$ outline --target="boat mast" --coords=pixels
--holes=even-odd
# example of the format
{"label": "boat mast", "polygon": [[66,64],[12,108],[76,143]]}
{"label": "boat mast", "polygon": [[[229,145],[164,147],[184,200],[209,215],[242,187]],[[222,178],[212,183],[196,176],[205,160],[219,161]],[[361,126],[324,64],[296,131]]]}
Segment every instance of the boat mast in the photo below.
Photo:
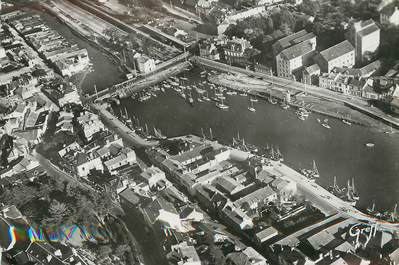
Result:
{"label": "boat mast", "polygon": [[313,169],[314,173],[318,175],[319,174],[316,164],[315,160],[313,160]]}

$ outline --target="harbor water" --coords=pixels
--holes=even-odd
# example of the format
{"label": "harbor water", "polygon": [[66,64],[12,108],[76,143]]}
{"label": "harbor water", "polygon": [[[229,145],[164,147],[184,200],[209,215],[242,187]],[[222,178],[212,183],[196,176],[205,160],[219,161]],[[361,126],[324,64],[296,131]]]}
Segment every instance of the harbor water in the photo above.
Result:
{"label": "harbor water", "polygon": [[[361,197],[357,207],[366,208],[375,201],[377,210],[392,210],[395,204],[399,199],[399,179],[397,175],[399,158],[399,134],[390,134],[374,131],[369,128],[356,125],[346,125],[341,120],[331,119],[327,120],[331,130],[321,126],[317,119],[323,120],[328,117],[312,113],[306,121],[299,120],[293,109],[283,110],[279,104],[273,105],[266,101],[261,99],[253,105],[257,112],[251,112],[247,109],[251,104],[248,96],[226,96],[225,104],[229,105],[229,110],[223,111],[216,107],[215,102],[196,102],[194,89],[192,93],[194,100],[193,106],[172,89],[167,89],[165,93],[161,93],[147,101],[141,102],[131,98],[122,99],[120,108],[126,109],[130,115],[137,117],[142,125],[146,125],[151,130],[154,126],[168,136],[177,136],[187,134],[194,134],[201,135],[202,130],[208,135],[211,127],[213,136],[220,141],[227,144],[232,144],[232,138],[239,134],[245,141],[260,147],[268,145],[278,147],[284,156],[286,163],[297,169],[312,167],[312,160],[316,161],[320,176],[317,182],[326,188],[333,184],[333,177],[337,176],[337,184],[342,187],[347,186],[347,180],[355,179],[355,187]],[[186,85],[202,82],[198,68],[187,75],[188,80]],[[367,147],[366,143],[373,143],[375,147]],[[208,95],[212,96],[211,89]]]}

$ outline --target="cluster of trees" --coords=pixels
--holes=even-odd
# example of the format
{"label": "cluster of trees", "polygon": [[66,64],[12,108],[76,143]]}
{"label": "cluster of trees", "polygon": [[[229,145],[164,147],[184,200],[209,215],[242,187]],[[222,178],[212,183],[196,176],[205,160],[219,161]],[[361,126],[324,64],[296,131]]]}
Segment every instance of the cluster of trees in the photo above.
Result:
{"label": "cluster of trees", "polygon": [[95,224],[99,223],[104,224],[104,220],[113,208],[111,194],[105,193],[101,194],[94,192],[88,192],[73,182],[65,182],[57,181],[47,176],[43,176],[33,182],[28,182],[15,186],[7,187],[0,195],[0,200],[7,205],[14,205],[19,208],[24,215],[31,217],[33,222],[49,226],[56,226],[62,224]]}
{"label": "cluster of trees", "polygon": [[159,10],[159,12],[162,8],[163,2],[160,0],[119,0],[120,3],[127,6],[132,7],[142,6],[145,7],[155,10]]}

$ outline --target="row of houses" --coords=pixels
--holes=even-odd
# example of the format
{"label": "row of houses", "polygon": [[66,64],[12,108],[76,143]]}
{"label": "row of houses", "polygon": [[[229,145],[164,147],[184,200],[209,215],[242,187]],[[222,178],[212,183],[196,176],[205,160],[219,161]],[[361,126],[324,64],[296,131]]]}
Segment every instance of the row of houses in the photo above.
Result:
{"label": "row of houses", "polygon": [[380,43],[380,29],[372,19],[364,21],[353,21],[349,24],[351,25],[347,33],[348,40],[343,41],[331,47],[319,52],[317,50],[317,40],[315,35],[302,30],[278,40],[273,46],[273,50],[276,55],[276,67],[278,76],[290,79],[302,79],[304,73],[310,75],[317,75],[321,73],[329,73],[335,68],[353,68],[357,62],[358,64],[370,61],[378,50]]}
{"label": "row of houses", "polygon": [[41,19],[39,15],[30,15],[25,13],[17,12],[12,16],[9,12],[7,19],[8,23],[20,33],[35,49],[45,59],[53,65],[57,72],[63,76],[71,76],[82,71],[89,66],[90,60],[86,49],[79,48],[77,44],[71,43],[54,30],[50,29]]}

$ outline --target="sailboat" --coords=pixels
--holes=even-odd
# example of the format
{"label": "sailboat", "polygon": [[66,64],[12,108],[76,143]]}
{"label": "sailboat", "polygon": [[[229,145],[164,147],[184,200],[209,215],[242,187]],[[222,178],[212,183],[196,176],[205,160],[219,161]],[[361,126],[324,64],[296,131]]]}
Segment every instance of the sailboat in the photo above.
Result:
{"label": "sailboat", "polygon": [[324,128],[329,129],[331,128],[329,124],[328,126],[328,119],[325,119],[321,124]]}
{"label": "sailboat", "polygon": [[269,103],[273,104],[274,105],[278,103],[270,94],[269,100],[268,98]]}
{"label": "sailboat", "polygon": [[164,135],[162,133],[159,129],[156,129],[155,127],[153,128],[155,137],[159,139],[165,139],[168,138]]}
{"label": "sailboat", "polygon": [[343,123],[350,126],[351,125],[353,124],[350,122],[350,119],[347,119],[343,118],[342,121]]}
{"label": "sailboat", "polygon": [[223,100],[222,98],[220,104],[219,102],[217,103],[216,104],[217,107],[222,110],[226,110],[229,109],[229,106],[225,105],[223,101]]}
{"label": "sailboat", "polygon": [[253,101],[249,101],[251,102],[251,106],[248,107],[248,110],[252,112],[255,112],[257,110],[254,108]]}
{"label": "sailboat", "polygon": [[354,178],[352,178],[352,188],[351,186],[352,194],[352,198],[357,201],[360,199],[360,198],[355,189]]}
{"label": "sailboat", "polygon": [[393,134],[394,132],[391,124],[390,126],[390,130],[389,131],[385,131],[386,134]]}
{"label": "sailboat", "polygon": [[208,93],[208,91],[206,91],[206,96],[204,96],[201,98],[205,101],[209,102],[210,100]]}
{"label": "sailboat", "polygon": [[281,104],[282,109],[286,110],[290,108],[290,107],[287,103],[285,98],[284,100]]}
{"label": "sailboat", "polygon": [[313,176],[314,178],[318,178],[320,177],[319,172],[317,168],[315,160],[313,160]]}
{"label": "sailboat", "polygon": [[193,105],[194,101],[191,93],[191,90],[189,94],[188,100],[191,105]]}

